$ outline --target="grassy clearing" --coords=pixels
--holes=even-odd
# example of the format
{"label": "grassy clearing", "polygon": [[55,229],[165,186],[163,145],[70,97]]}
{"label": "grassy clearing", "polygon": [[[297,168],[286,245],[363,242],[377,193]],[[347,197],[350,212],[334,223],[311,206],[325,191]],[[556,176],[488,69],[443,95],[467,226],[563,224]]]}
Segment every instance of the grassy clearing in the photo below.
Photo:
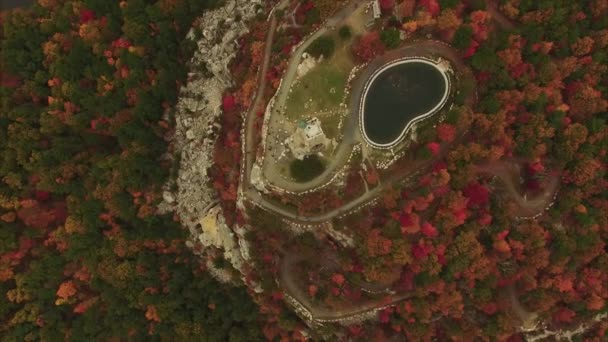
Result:
{"label": "grassy clearing", "polygon": [[313,113],[330,110],[337,107],[340,103],[344,94],[344,87],[346,83],[346,76],[339,72],[333,65],[321,64],[295,84],[293,88],[286,106],[287,114],[290,119],[296,120],[304,116],[312,115]]}
{"label": "grassy clearing", "polygon": [[337,110],[344,96],[345,88],[349,73],[354,66],[354,63],[350,55],[350,40],[342,41],[337,37],[333,37],[337,43],[335,51],[331,58],[323,61],[307,74],[293,84],[289,97],[286,102],[286,116],[291,120],[297,120],[304,117],[314,116],[314,113],[333,111]]}
{"label": "grassy clearing", "polygon": [[321,123],[324,132],[327,138],[331,139],[338,138],[341,132],[338,128],[341,121],[343,117],[339,111],[337,111],[333,114],[329,115],[317,116]]}

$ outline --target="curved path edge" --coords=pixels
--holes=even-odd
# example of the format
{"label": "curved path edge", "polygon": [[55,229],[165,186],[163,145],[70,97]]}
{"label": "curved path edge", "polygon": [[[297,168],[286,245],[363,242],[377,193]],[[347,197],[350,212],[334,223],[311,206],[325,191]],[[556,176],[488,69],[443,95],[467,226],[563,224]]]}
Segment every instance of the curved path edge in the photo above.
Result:
{"label": "curved path edge", "polygon": [[[265,75],[268,69],[272,44],[277,23],[273,13],[275,9],[284,8],[290,0],[284,0],[273,9],[270,18],[270,26],[266,41],[265,53],[262,66],[259,73],[258,88],[253,104],[247,112],[243,127],[245,139],[241,167],[241,189],[246,197],[253,203],[265,209],[293,220],[302,220],[309,223],[322,222],[327,221],[344,212],[375,199],[385,187],[376,187],[371,191],[343,206],[321,215],[306,217],[300,217],[288,210],[267,200],[251,186],[250,181],[251,170],[256,149],[254,124],[256,116],[255,112],[263,98],[266,85]],[[300,305],[304,316],[317,323],[347,321],[362,315],[374,314],[381,309],[393,306],[411,296],[411,294],[392,295],[381,299],[367,302],[346,310],[333,310],[317,307],[310,302],[306,296],[289,275],[290,266],[299,261],[297,257],[287,254],[284,259],[279,272],[279,281],[284,287],[287,298],[292,298],[291,305]],[[444,44],[443,48],[449,48],[449,60],[459,65],[464,65],[455,51]],[[507,190],[511,196],[522,197],[516,192],[514,187],[507,186]],[[406,176],[402,175],[391,180],[388,185],[399,182],[411,175]],[[425,42],[417,42],[418,47]]]}
{"label": "curved path edge", "polygon": [[[290,192],[297,192],[302,193],[320,187],[325,186],[333,180],[336,174],[348,160],[355,145],[353,134],[346,133],[357,126],[349,114],[346,119],[343,138],[336,150],[331,164],[324,170],[322,174],[309,181],[300,183],[293,182],[283,178],[277,173],[268,172],[268,169],[273,163],[265,157],[269,155],[267,146],[264,146],[264,155],[261,162],[255,162],[261,165],[262,173],[265,177],[270,187]],[[366,1],[354,0],[347,4],[335,15],[327,20],[319,29],[305,38],[306,40],[301,43],[292,54],[287,68],[282,79],[281,84],[275,95],[275,102],[269,110],[274,111],[284,109],[291,85],[295,82],[298,67],[300,63],[302,54],[304,53],[311,43],[329,31],[327,28],[335,26],[359,8]]]}
{"label": "curved path edge", "polygon": [[[255,151],[253,132],[253,119],[247,123],[247,145],[245,149],[246,160],[244,174],[242,182],[245,197],[253,204],[264,209],[281,215],[292,220],[305,223],[322,223],[347,213],[356,208],[367,205],[381,195],[383,190],[412,176],[418,172],[398,176],[372,189],[361,196],[352,200],[338,208],[329,211],[323,214],[312,216],[300,216],[294,210],[290,210],[267,199],[251,185],[250,173],[253,166]],[[463,71],[466,67],[455,50],[447,44],[434,41],[413,41],[398,49],[389,51],[381,57],[371,62],[358,78],[353,85],[350,101],[354,101],[353,105],[358,105],[358,101],[354,100],[360,96],[366,81],[377,66],[383,65],[388,61],[404,57],[434,54],[449,60],[452,66]],[[428,167],[439,158],[443,158],[446,152],[445,150],[439,155],[421,167]],[[349,120],[356,125],[358,113],[354,112],[355,120]],[[251,110],[247,118],[255,116],[255,111]],[[356,126],[349,129],[357,130]]]}
{"label": "curved path edge", "polygon": [[[366,82],[364,86],[363,93],[357,108],[360,132],[366,143],[376,148],[383,149],[389,149],[397,146],[404,139],[411,128],[417,123],[435,114],[442,109],[447,102],[451,89],[451,82],[447,74],[449,69],[445,70],[439,66],[439,62],[433,60],[425,57],[406,57],[408,56],[389,62],[374,71],[374,72]],[[365,129],[366,99],[372,85],[379,76],[390,68],[403,64],[416,62],[430,65],[440,73],[445,84],[445,89],[441,99],[433,108],[422,114],[417,115],[408,122],[397,137],[388,143],[380,143],[372,141],[369,137]]]}
{"label": "curved path edge", "polygon": [[391,295],[378,299],[365,302],[350,308],[338,310],[320,307],[311,302],[306,295],[289,274],[290,268],[298,262],[305,259],[303,256],[299,256],[287,255],[282,262],[279,273],[279,282],[283,286],[287,293],[296,303],[291,302],[300,312],[305,318],[317,324],[336,322],[351,322],[359,318],[366,318],[371,314],[375,314],[380,310],[393,306],[411,297],[411,293]]}

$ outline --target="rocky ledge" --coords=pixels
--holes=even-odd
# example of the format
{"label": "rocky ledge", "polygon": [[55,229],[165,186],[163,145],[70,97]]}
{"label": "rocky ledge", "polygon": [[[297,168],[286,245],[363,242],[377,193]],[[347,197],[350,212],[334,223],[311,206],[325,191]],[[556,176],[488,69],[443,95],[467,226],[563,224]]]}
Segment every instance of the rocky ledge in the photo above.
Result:
{"label": "rocky ledge", "polygon": [[[228,68],[229,63],[236,55],[238,44],[237,39],[248,32],[246,23],[261,11],[261,0],[240,1],[228,0],[224,6],[207,12],[200,18],[198,27],[193,27],[186,38],[197,42],[198,48],[190,62],[191,67],[188,84],[180,90],[180,96],[176,109],[176,124],[175,135],[171,138],[175,159],[179,158],[179,168],[177,178],[166,184],[162,202],[159,206],[159,211],[166,212],[175,211],[184,226],[188,227],[192,235],[194,243],[200,243],[211,251],[223,250],[223,256],[237,269],[242,266],[242,255],[248,252],[239,250],[242,243],[229,238],[235,236],[220,218],[217,222],[217,226],[209,229],[217,229],[222,245],[210,241],[208,232],[204,232],[204,219],[211,212],[222,216],[214,189],[210,185],[208,171],[213,163],[213,151],[220,125],[222,95],[226,89],[232,85],[231,75]],[[221,274],[220,270],[214,269],[212,273],[225,282],[231,278]],[[207,266],[213,267],[210,262]]]}

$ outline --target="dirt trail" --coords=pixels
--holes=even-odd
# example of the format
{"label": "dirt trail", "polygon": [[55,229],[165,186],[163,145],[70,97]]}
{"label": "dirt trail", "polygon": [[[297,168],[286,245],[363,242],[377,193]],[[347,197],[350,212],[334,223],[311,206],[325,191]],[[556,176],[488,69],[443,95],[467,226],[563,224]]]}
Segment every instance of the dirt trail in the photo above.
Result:
{"label": "dirt trail", "polygon": [[309,319],[315,323],[323,323],[332,322],[349,321],[358,317],[374,314],[381,309],[393,306],[402,301],[412,296],[412,293],[407,293],[392,295],[377,299],[364,302],[360,304],[338,310],[320,306],[320,305],[313,303],[305,292],[297,283],[295,279],[293,279],[291,269],[300,261],[305,259],[305,256],[296,256],[289,254],[283,260],[279,273],[279,282],[285,290],[287,294],[294,298],[306,311],[304,315],[309,317]]}
{"label": "dirt trail", "polygon": [[[255,99],[246,116],[244,126],[244,140],[241,187],[245,195],[251,202],[288,219],[307,223],[328,221],[341,214],[365,204],[379,196],[384,188],[411,178],[433,163],[424,163],[418,171],[407,175],[395,175],[385,182],[383,186],[374,189],[345,205],[326,214],[303,218],[292,212],[267,200],[250,185],[250,174],[257,146],[254,126],[257,110],[263,100],[266,87],[266,74],[269,65],[272,45],[277,24],[275,16],[271,14],[269,31],[267,36],[264,59],[259,73],[258,88]],[[372,300],[341,310],[331,309],[314,304],[309,299],[307,293],[303,290],[292,276],[292,267],[298,262],[304,259],[303,255],[286,254],[279,270],[279,281],[286,293],[286,297],[295,300],[293,304],[314,322],[319,323],[345,321],[375,314],[378,310],[392,306],[410,297],[410,293],[392,295],[376,300]],[[542,194],[532,199],[528,199],[520,194],[513,178],[512,165],[505,161],[478,166],[477,172],[490,173],[501,179],[507,193],[518,205],[523,216],[541,214],[552,201],[559,186],[559,176],[552,175],[548,185]],[[462,69],[466,67],[458,53],[448,45],[437,42],[423,41],[412,44],[401,49],[389,52],[389,54],[402,53],[405,49],[410,54],[442,54],[452,62],[455,68]],[[487,0],[488,10],[496,22],[504,29],[514,29],[514,24],[498,11],[494,2]],[[514,309],[523,321],[529,321],[536,314],[525,311],[511,291],[510,295]],[[349,12],[345,10],[324,25],[341,20]],[[275,9],[285,8],[290,0],[284,0]],[[437,157],[442,158],[447,153],[447,149]]]}
{"label": "dirt trail", "polygon": [[518,208],[517,215],[521,218],[531,218],[543,213],[547,208],[551,206],[557,193],[559,187],[560,181],[559,173],[552,173],[547,176],[546,184],[544,190],[539,194],[529,199],[525,194],[522,195],[516,182],[522,164],[522,160],[504,160],[486,164],[480,165],[475,168],[478,173],[489,173],[499,178],[504,185],[504,189],[510,197],[517,204]]}
{"label": "dirt trail", "polygon": [[553,330],[543,329],[543,331],[539,333],[533,334],[529,334],[525,337],[528,342],[545,341],[572,341],[573,338],[584,333],[593,327],[597,324],[607,319],[608,317],[608,313],[603,313],[598,313],[589,321],[585,323],[582,323],[575,328],[568,330]]}
{"label": "dirt trail", "polygon": [[524,331],[530,331],[535,330],[538,324],[538,314],[526,310],[522,305],[516,295],[514,287],[512,285],[506,288],[511,307],[521,322],[521,326]]}
{"label": "dirt trail", "polygon": [[245,121],[243,126],[244,132],[242,139],[244,140],[243,153],[241,163],[241,188],[245,191],[251,187],[250,180],[250,175],[256,152],[256,130],[254,126],[257,116],[257,111],[264,98],[265,91],[267,84],[266,76],[271,58],[272,46],[277,25],[277,19],[273,11],[284,8],[289,4],[289,0],[284,0],[276,6],[270,14],[270,22],[268,34],[266,38],[263,62],[259,71],[258,76],[257,88],[254,101],[245,115]]}
{"label": "dirt trail", "polygon": [[[327,221],[357,208],[363,206],[379,197],[385,189],[414,176],[427,169],[438,160],[445,157],[449,149],[443,149],[439,155],[428,161],[421,163],[418,170],[405,174],[399,174],[384,181],[382,186],[377,187],[356,198],[340,207],[323,214],[312,216],[301,216],[294,210],[290,210],[269,201],[250,185],[250,171],[253,164],[253,157],[255,153],[253,143],[253,137],[248,128],[247,133],[246,162],[243,183],[246,197],[256,205],[289,218],[291,220],[304,223],[318,223]],[[354,83],[351,95],[351,101],[355,101],[361,93],[367,76],[372,73],[375,65],[382,65],[388,61],[401,57],[425,55],[439,55],[449,60],[457,72],[470,73],[456,51],[448,45],[437,41],[419,41],[409,43],[399,49],[387,52],[385,56],[374,61],[363,72]],[[347,125],[347,130],[356,131],[358,115],[351,113]],[[328,169],[334,169],[342,165],[335,165],[342,163],[340,158],[336,158]],[[289,191],[300,190],[301,183],[290,187]],[[351,149],[352,145],[343,143],[340,148]],[[469,100],[471,104],[475,102],[475,97],[473,94]],[[359,107],[353,103],[351,106]],[[306,184],[313,186],[317,184]]]}
{"label": "dirt trail", "polygon": [[[366,315],[374,314],[380,309],[392,306],[399,302],[411,297],[410,293],[393,294],[377,300],[373,300],[341,310],[333,310],[312,303],[304,289],[300,287],[293,277],[294,273],[293,266],[307,257],[288,254],[284,257],[280,270],[280,282],[286,293],[305,309],[309,318],[315,323],[346,321],[359,318]],[[504,189],[519,207],[519,213],[522,218],[534,217],[543,213],[552,202],[558,189],[560,177],[556,174],[549,176],[548,184],[541,194],[532,199],[528,199],[520,194],[515,183],[515,176],[521,167],[523,160],[506,160],[478,166],[475,170],[479,173],[489,173],[499,178],[504,185]],[[515,295],[513,288],[507,288],[508,294],[514,311],[522,322],[522,328],[526,331],[534,331],[537,327],[537,314],[526,310],[520,303]],[[396,177],[393,181],[397,182],[401,179]]]}

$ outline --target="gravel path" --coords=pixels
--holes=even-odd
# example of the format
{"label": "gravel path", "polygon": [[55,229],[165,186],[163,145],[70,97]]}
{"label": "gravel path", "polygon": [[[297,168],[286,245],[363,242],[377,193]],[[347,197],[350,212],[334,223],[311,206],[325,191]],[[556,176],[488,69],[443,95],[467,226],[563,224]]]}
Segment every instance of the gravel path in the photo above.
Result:
{"label": "gravel path", "polygon": [[[270,29],[267,37],[265,55],[259,78],[258,89],[255,100],[245,119],[245,140],[241,186],[247,199],[260,207],[292,220],[307,223],[315,223],[328,221],[339,215],[365,204],[379,196],[386,187],[412,178],[432,165],[435,159],[421,165],[415,173],[394,175],[384,181],[382,186],[377,187],[337,209],[321,215],[302,217],[291,211],[266,199],[250,185],[250,175],[256,148],[254,123],[257,109],[263,99],[266,83],[265,75],[269,65],[272,42],[277,23],[272,15]],[[279,280],[289,298],[294,300],[296,306],[303,310],[305,315],[315,323],[346,321],[372,315],[384,308],[392,306],[410,297],[409,293],[394,294],[381,299],[368,301],[348,308],[337,310],[319,306],[312,303],[305,292],[293,277],[293,266],[304,259],[304,255],[288,254],[283,259],[279,273]],[[375,63],[384,63],[390,59],[407,56],[437,54],[447,58],[456,70],[464,71],[468,70],[461,59],[457,51],[443,43],[430,41],[412,42],[398,50],[391,51],[370,65],[358,79],[354,85],[351,97],[356,101],[360,96],[367,74],[373,72]],[[507,192],[521,207],[531,211],[543,211],[553,198],[559,184],[559,177],[551,180],[549,188],[542,196],[533,200],[528,200],[521,197],[509,177],[505,165],[494,165],[479,168],[478,172],[490,172],[499,177],[505,183]],[[323,27],[295,52],[284,80],[285,84],[291,84],[297,68],[297,61],[310,42],[326,32],[326,27],[340,22],[350,13],[351,3],[335,17],[330,19]],[[345,128],[345,141],[348,142],[348,134],[354,137],[358,124],[358,115],[350,115]],[[488,7],[494,19],[504,28],[509,28],[512,23],[491,6],[492,2],[488,0]],[[284,104],[287,92],[283,89],[283,93],[278,94],[280,103]],[[294,189],[300,189],[289,181],[285,186]],[[276,8],[284,8],[290,0],[285,0]],[[343,140],[344,154],[351,149]],[[442,158],[449,149],[442,150],[437,158]],[[477,100],[472,95],[468,102],[472,104]],[[339,159],[329,169],[337,169]],[[325,179],[322,175],[317,182],[321,184]],[[355,5],[362,1],[354,1]],[[316,184],[307,184],[312,187]]]}
{"label": "gravel path", "polygon": [[509,196],[518,205],[517,215],[521,218],[531,218],[544,212],[552,203],[557,194],[560,182],[560,174],[557,172],[548,174],[547,177],[548,178],[546,186],[542,193],[532,198],[520,195],[519,186],[515,184],[514,176],[518,176],[523,160],[505,160],[477,166],[476,171],[479,173],[489,173],[499,178],[504,185],[504,189]]}
{"label": "gravel path", "polygon": [[[245,177],[247,198],[255,204],[292,220],[304,223],[318,223],[327,221],[365,205],[379,197],[385,189],[408,178],[432,165],[438,158],[442,158],[447,150],[435,158],[420,165],[420,169],[408,174],[400,174],[382,182],[382,186],[375,187],[361,196],[346,203],[341,207],[320,215],[310,216],[299,216],[295,210],[291,210],[267,200],[249,184],[249,175],[255,154],[253,145],[248,145],[246,150],[251,151],[247,156],[248,161]],[[372,62],[357,78],[354,82],[351,94],[351,108],[358,108],[358,102],[366,80],[377,67],[391,60],[409,56],[423,56],[431,54],[442,56],[450,61],[455,70],[462,72],[470,72],[454,49],[443,43],[435,41],[421,41],[419,42],[412,42],[399,49],[389,52]],[[358,112],[352,111],[345,127],[345,139],[339,148],[344,149],[343,157],[334,159],[326,172],[332,171],[344,165],[343,158],[347,159],[354,143],[349,141],[346,137],[350,136],[352,140],[358,132]],[[326,180],[321,176],[316,179],[322,184]],[[253,139],[253,134],[248,134],[248,141]],[[294,187],[290,187],[289,191],[293,191]],[[248,129],[247,133],[254,132]],[[285,181],[290,184],[299,184],[289,182]],[[311,183],[300,183],[309,185]],[[475,98],[471,98],[472,103]],[[329,176],[334,174],[329,172]],[[253,112],[250,116],[255,115]]]}
{"label": "gravel path", "polygon": [[296,256],[292,254],[288,254],[283,260],[279,273],[279,280],[282,286],[290,296],[297,300],[300,305],[304,307],[308,314],[306,315],[315,323],[322,323],[348,321],[361,317],[369,315],[370,313],[374,314],[381,309],[394,306],[398,303],[411,297],[412,293],[406,293],[390,295],[377,299],[368,301],[342,309],[334,309],[325,307],[311,302],[308,296],[292,276],[292,267],[300,261],[306,259],[302,256]]}
{"label": "gravel path", "polygon": [[[348,115],[343,130],[344,134],[341,142],[334,153],[334,157],[321,175],[307,182],[298,183],[284,178],[280,173],[277,167],[279,163],[268,149],[279,150],[279,146],[268,138],[262,169],[266,180],[272,185],[290,192],[303,192],[326,184],[347,161],[355,144],[357,121],[356,115]],[[276,95],[269,124],[269,136],[278,135],[272,131],[283,127],[284,116],[280,113],[284,110],[291,86],[296,78],[298,65],[300,64],[302,55],[313,41],[329,32],[331,28],[337,26],[367,1],[355,0],[348,4],[334,16],[326,21],[318,30],[307,38],[293,53],[282,80],[281,86]]]}
{"label": "gravel path", "polygon": [[274,10],[285,8],[289,4],[289,0],[284,0],[274,8],[270,15],[270,25],[265,44],[265,48],[264,57],[261,68],[258,74],[258,85],[255,98],[245,117],[244,130],[244,139],[245,143],[241,166],[241,185],[246,193],[250,192],[252,189],[250,182],[252,168],[257,146],[256,141],[256,134],[255,125],[257,109],[263,101],[265,91],[267,84],[266,76],[269,65],[271,54],[272,44],[277,25],[277,20],[274,14]]}

